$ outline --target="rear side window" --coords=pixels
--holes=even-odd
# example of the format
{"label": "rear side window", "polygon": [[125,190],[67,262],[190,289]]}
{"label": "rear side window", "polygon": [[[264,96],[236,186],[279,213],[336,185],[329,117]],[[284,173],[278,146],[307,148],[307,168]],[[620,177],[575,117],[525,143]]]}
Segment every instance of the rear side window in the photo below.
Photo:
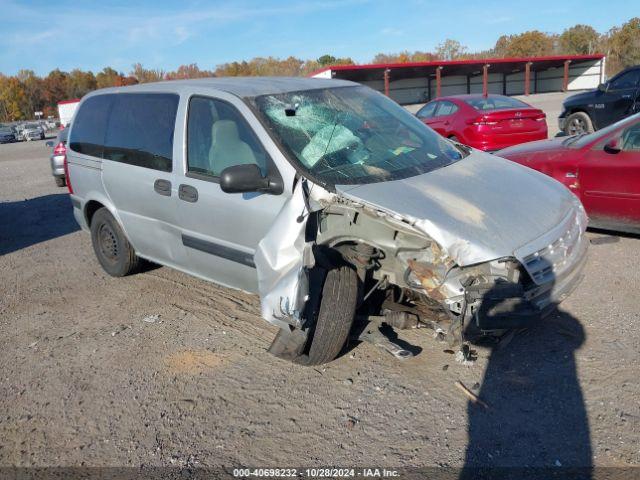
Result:
{"label": "rear side window", "polygon": [[418,118],[429,118],[433,117],[437,104],[437,102],[432,102],[427,104],[419,110],[416,114]]}
{"label": "rear side window", "polygon": [[438,117],[451,115],[457,112],[458,108],[453,102],[445,101],[440,101],[439,105],[435,116]]}
{"label": "rear side window", "polygon": [[179,96],[174,94],[153,94],[116,94],[110,117],[104,142],[104,153],[103,158],[110,160],[147,168],[168,172],[172,171],[172,160],[174,129]]}
{"label": "rear side window", "polygon": [[96,157],[102,158],[104,141],[106,128],[109,112],[113,99],[113,95],[101,95],[88,98],[81,105],[74,120],[69,144],[72,151]]}

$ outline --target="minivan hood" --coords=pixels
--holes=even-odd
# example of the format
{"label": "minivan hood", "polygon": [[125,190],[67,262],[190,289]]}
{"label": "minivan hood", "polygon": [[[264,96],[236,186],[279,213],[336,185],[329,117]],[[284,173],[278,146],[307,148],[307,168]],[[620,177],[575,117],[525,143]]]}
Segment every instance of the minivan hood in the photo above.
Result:
{"label": "minivan hood", "polygon": [[459,265],[464,266],[504,257],[514,256],[514,252],[537,239],[558,225],[576,205],[573,196],[563,185],[547,176],[533,170],[494,156],[474,150],[468,157],[446,167],[424,174],[400,180],[361,185],[336,185],[337,192],[354,201],[364,203],[395,216],[399,215],[435,240]]}

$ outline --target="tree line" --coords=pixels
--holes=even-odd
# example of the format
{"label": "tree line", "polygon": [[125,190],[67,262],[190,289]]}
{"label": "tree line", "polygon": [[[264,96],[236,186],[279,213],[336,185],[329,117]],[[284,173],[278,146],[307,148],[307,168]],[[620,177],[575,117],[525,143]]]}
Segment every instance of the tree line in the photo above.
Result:
{"label": "tree line", "polygon": [[[315,60],[304,60],[291,56],[287,58],[259,57],[246,61],[232,62],[219,65],[214,70],[202,70],[195,64],[182,65],[174,71],[144,68],[140,63],[134,64],[130,72],[124,73],[108,67],[97,73],[77,69],[67,72],[56,69],[44,77],[37,76],[32,70],[20,70],[16,76],[7,76],[0,73],[0,121],[12,121],[33,118],[36,111],[42,111],[45,116],[57,114],[57,103],[62,100],[78,98],[95,89],[166,80],[226,76],[304,76],[318,69],[334,65],[356,63],[350,58],[339,58],[329,55],[324,55]],[[381,53],[374,56],[371,63],[400,63],[426,61],[484,58],[493,58],[603,53],[607,55],[607,74],[612,75],[628,66],[640,64],[640,17],[635,17],[618,27],[614,27],[604,34],[600,34],[591,26],[579,24],[568,28],[559,34],[547,33],[536,30],[527,31],[519,34],[501,36],[490,50],[473,52],[456,40],[448,39],[437,46],[434,51],[406,51],[395,53]]]}

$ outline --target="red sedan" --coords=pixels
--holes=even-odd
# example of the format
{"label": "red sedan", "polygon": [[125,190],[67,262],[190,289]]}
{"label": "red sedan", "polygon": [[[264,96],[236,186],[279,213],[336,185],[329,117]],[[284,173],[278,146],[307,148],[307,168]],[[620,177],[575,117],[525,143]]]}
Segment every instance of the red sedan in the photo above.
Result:
{"label": "red sedan", "polygon": [[513,147],[498,151],[497,155],[511,160],[539,171],[556,179],[566,186],[580,198],[590,218],[590,226],[634,233],[640,233],[640,113],[593,133],[567,137],[562,137]]}
{"label": "red sedan", "polygon": [[514,98],[500,95],[492,95],[470,94],[441,97],[424,105],[416,114],[421,121],[442,135],[481,150],[492,151],[518,144],[547,138],[546,115],[542,111]]}

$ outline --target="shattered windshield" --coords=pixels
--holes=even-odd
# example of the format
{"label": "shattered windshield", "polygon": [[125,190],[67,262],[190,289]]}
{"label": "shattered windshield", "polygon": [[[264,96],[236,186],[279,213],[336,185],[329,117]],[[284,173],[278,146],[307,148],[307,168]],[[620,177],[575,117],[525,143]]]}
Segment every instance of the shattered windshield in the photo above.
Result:
{"label": "shattered windshield", "polygon": [[302,91],[256,97],[254,103],[271,131],[301,167],[326,184],[360,184],[380,182],[405,178],[426,173],[450,164],[466,156],[466,151],[457,147],[430,129],[393,101],[366,87],[354,86]]}

